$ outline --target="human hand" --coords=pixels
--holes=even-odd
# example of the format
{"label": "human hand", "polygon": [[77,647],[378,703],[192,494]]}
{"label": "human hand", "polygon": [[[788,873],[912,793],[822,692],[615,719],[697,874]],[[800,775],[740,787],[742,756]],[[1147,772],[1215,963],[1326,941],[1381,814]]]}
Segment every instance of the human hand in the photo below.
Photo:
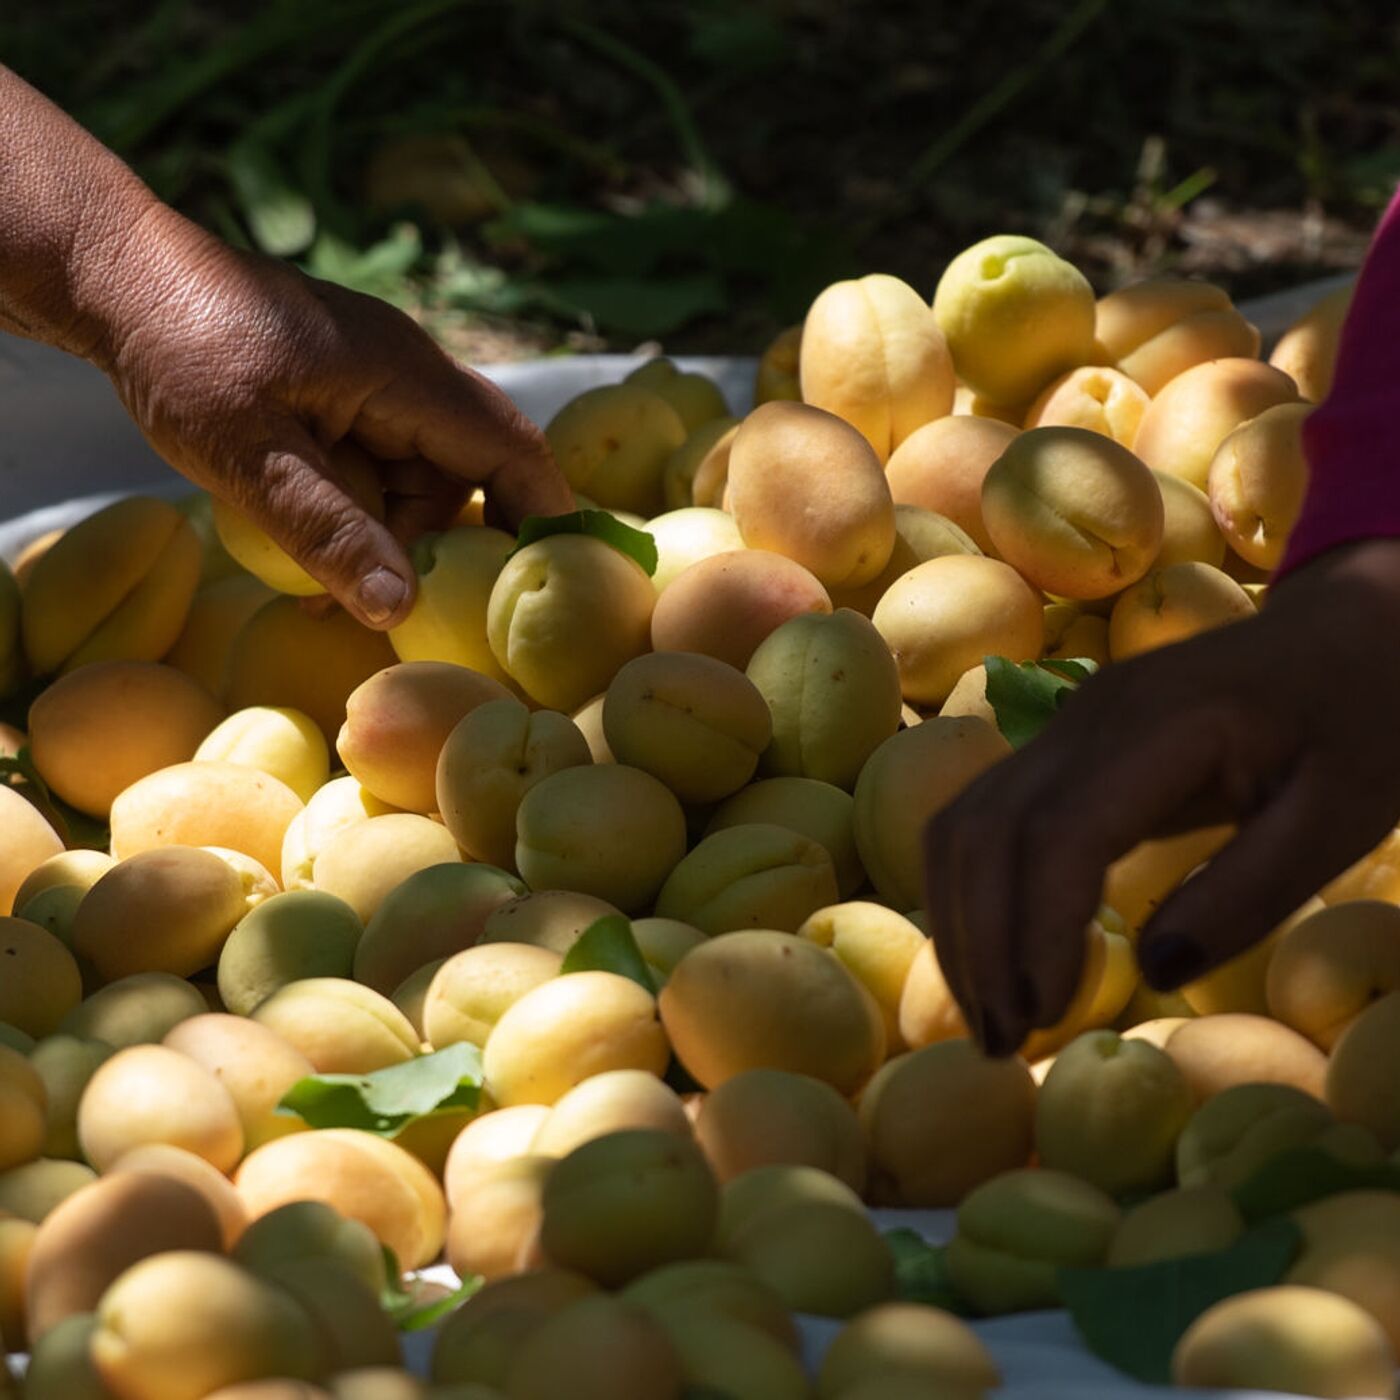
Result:
{"label": "human hand", "polygon": [[[103,330],[92,356],[109,374],[126,406],[158,453],[192,480],[235,506],[268,533],[361,622],[384,629],[404,618],[414,598],[415,576],[403,544],[426,530],[447,528],[473,486],[483,486],[493,513],[512,527],[528,514],[552,515],[573,509],[573,496],[542,435],[489,380],[456,364],[410,318],[382,301],[306,277],[285,264],[236,251],[154,202],[127,241],[128,266],[103,313]],[[386,519],[379,523],[345,491],[341,469],[347,457],[369,455],[386,493]]]}
{"label": "human hand", "polygon": [[1012,1054],[1030,1030],[1057,1023],[1081,977],[1085,929],[1100,903],[1105,867],[1143,839],[1227,820],[1238,823],[1237,835],[1209,864],[1167,900],[1142,931],[1137,952],[1147,983],[1162,991],[1193,980],[1256,943],[1321,887],[1381,840],[1400,815],[1400,540],[1372,540],[1334,550],[1277,585],[1260,616],[1108,668],[1086,684],[1049,728],[1019,753],[986,773],[929,823],[925,838],[927,904],[939,962],[975,1036],[991,1054]]}

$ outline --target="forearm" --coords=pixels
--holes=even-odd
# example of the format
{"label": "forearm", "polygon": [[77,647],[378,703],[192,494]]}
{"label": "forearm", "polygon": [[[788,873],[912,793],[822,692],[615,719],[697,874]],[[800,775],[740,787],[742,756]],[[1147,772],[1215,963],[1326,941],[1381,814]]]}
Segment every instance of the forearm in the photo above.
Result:
{"label": "forearm", "polygon": [[1309,416],[1304,428],[1304,444],[1311,471],[1307,496],[1279,575],[1284,575],[1339,544],[1375,537],[1400,537],[1400,440],[1395,431],[1396,406],[1400,401],[1400,200],[1398,196],[1390,205],[1374,237],[1342,333],[1332,390],[1324,404]]}
{"label": "forearm", "polygon": [[147,234],[150,224],[176,218],[122,161],[14,73],[0,65],[0,328],[52,344],[103,364],[111,357],[117,327],[138,294],[142,264],[151,257]]}

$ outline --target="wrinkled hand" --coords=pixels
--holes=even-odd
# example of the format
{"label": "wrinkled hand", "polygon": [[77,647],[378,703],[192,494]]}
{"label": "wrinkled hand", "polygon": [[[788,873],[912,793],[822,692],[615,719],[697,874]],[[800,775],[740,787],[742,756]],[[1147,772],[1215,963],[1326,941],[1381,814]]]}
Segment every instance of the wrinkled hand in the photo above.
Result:
{"label": "wrinkled hand", "polygon": [[1167,900],[1141,933],[1138,956],[1147,982],[1162,991],[1194,979],[1253,945],[1328,881],[1383,839],[1400,812],[1400,540],[1374,540],[1332,551],[1275,587],[1261,616],[1106,669],[1082,688],[1052,725],[1021,752],[990,770],[930,822],[925,838],[927,901],[939,961],[974,1034],[991,1054],[1011,1054],[1032,1028],[1049,1027],[1065,1012],[1081,974],[1085,929],[1100,902],[1105,868],[1141,840],[1228,819],[1239,832],[1211,863]]}
{"label": "wrinkled hand", "polygon": [[[128,242],[137,265],[110,320],[109,346],[99,358],[149,442],[177,469],[254,520],[364,624],[383,629],[403,619],[412,603],[416,577],[403,545],[420,533],[449,525],[473,486],[484,486],[493,513],[513,527],[525,516],[572,510],[573,497],[541,434],[490,381],[452,361],[411,319],[384,302],[306,277],[285,264],[238,252],[158,205]],[[373,458],[386,494],[386,519],[380,524],[346,493],[337,465],[356,453]]]}

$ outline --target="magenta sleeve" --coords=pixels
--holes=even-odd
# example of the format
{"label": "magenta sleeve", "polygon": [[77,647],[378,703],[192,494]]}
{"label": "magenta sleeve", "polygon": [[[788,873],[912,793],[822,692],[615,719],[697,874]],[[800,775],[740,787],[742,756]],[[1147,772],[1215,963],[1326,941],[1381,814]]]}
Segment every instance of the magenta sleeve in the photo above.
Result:
{"label": "magenta sleeve", "polygon": [[1371,537],[1400,535],[1400,198],[1397,194],[1386,211],[1370,246],[1342,332],[1332,389],[1323,404],[1307,417],[1302,439],[1310,473],[1304,504],[1276,577],[1280,577],[1336,545]]}

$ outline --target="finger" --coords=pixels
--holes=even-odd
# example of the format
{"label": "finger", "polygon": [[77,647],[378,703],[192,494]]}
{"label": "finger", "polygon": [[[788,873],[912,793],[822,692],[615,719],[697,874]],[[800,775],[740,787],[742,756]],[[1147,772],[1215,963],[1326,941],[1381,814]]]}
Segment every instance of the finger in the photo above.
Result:
{"label": "finger", "polygon": [[1262,808],[1242,824],[1237,835],[1198,873],[1184,883],[1147,923],[1139,939],[1139,961],[1149,986],[1164,992],[1200,977],[1257,943],[1382,837],[1391,824],[1383,819],[1362,828],[1337,819],[1351,796],[1319,756],[1304,761]]}
{"label": "finger", "polygon": [[[391,458],[415,455],[468,482],[483,485],[513,529],[528,515],[556,515],[574,509],[572,491],[556,463],[542,431],[525,417],[504,392],[481,375],[459,366],[429,343],[432,353],[418,372],[404,374],[366,401],[356,422],[354,433],[370,450]],[[410,441],[403,443],[406,423]]]}
{"label": "finger", "polygon": [[385,524],[396,539],[407,547],[423,534],[452,528],[472,488],[460,478],[448,474],[422,459],[384,463],[381,470],[385,493]]}
{"label": "finger", "polygon": [[404,552],[389,530],[363,509],[340,484],[320,447],[298,423],[281,424],[271,444],[244,458],[224,484],[237,505],[323,585],[333,597],[364,625],[385,630],[405,617],[414,597],[415,575]]}

